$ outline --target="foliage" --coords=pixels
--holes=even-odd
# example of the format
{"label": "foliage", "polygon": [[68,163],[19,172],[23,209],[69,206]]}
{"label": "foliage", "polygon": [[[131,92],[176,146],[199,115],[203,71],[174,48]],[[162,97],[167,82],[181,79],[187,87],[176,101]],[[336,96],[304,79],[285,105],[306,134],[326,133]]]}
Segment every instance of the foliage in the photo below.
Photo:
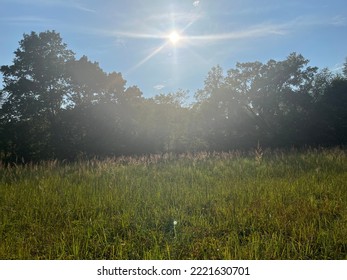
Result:
{"label": "foliage", "polygon": [[7,162],[34,162],[51,159],[74,160],[83,157],[87,158],[169,152],[228,151],[236,149],[249,150],[260,144],[265,147],[344,146],[347,140],[346,108],[347,104],[347,87],[346,62],[343,71],[345,75],[333,74],[326,69],[319,71],[317,67],[309,66],[309,61],[299,54],[293,52],[283,61],[270,60],[266,63],[257,62],[237,63],[235,68],[225,71],[218,65],[212,68],[205,79],[204,88],[196,91],[194,103],[187,105],[188,92],[183,90],[173,93],[161,94],[146,99],[137,85],[128,86],[120,72],[105,73],[96,62],[92,62],[84,55],[78,60],[56,31],[25,34],[14,54],[13,64],[1,66],[4,87],[0,92],[0,160]]}

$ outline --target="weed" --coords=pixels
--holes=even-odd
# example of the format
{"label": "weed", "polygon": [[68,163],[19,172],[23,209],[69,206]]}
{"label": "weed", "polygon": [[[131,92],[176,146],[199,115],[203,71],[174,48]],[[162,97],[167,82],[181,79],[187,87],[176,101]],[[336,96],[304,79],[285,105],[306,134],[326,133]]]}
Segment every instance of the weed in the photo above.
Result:
{"label": "weed", "polygon": [[323,149],[301,152],[267,151],[265,156],[259,142],[252,158],[239,152],[223,153],[172,154],[114,158],[100,161],[96,159],[72,163],[46,162],[8,167],[0,164],[0,259],[347,259],[347,152],[340,149],[327,150]]}

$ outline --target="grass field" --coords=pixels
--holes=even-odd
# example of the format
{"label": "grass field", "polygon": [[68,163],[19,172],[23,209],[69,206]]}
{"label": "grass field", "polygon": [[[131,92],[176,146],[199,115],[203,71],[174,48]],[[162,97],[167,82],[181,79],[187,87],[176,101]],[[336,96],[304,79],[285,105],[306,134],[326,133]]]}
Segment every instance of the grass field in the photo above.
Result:
{"label": "grass field", "polygon": [[201,153],[194,155],[156,155],[140,157],[82,161],[74,163],[49,162],[10,167],[0,166],[0,259],[247,259],[347,259],[347,151],[339,149],[325,150],[321,149],[302,152],[258,151],[252,154],[243,155],[236,153]]}

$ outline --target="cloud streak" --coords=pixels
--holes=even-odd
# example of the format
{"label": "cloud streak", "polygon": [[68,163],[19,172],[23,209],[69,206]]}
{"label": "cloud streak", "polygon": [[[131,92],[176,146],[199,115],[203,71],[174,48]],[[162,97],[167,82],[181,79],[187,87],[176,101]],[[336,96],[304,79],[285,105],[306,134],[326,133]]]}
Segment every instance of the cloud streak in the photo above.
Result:
{"label": "cloud streak", "polygon": [[333,25],[338,27],[347,26],[347,18],[343,16],[339,15],[338,15],[334,17],[333,16],[331,23]]}
{"label": "cloud streak", "polygon": [[46,18],[33,16],[15,16],[13,17],[6,17],[0,18],[0,21],[3,21],[15,23],[41,23],[46,22],[50,19]]}
{"label": "cloud streak", "polygon": [[39,6],[46,6],[57,7],[70,8],[90,13],[95,13],[96,11],[87,7],[83,5],[82,5],[80,1],[70,0],[49,0],[51,1],[43,0],[7,0],[7,2],[16,3],[23,5],[34,6],[32,5]]}
{"label": "cloud streak", "polygon": [[[272,35],[282,35],[286,34],[288,27],[287,25],[267,24],[252,26],[246,29],[232,32],[215,34],[207,35],[185,35],[181,34],[182,40],[191,41],[218,41],[236,39],[249,38],[262,37]],[[100,35],[115,37],[134,39],[168,39],[169,35],[162,32],[150,33],[120,31],[94,30],[94,32]]]}
{"label": "cloud streak", "polygon": [[183,37],[183,39],[194,41],[208,41],[215,42],[219,41],[240,39],[255,38],[271,36],[275,35],[279,36],[283,36],[291,33],[303,30],[305,28],[312,28],[320,26],[326,26],[330,25],[337,26],[347,26],[347,18],[340,16],[336,16],[332,18],[304,17],[299,17],[284,23],[265,23],[251,26],[247,28],[230,32],[224,33],[215,34],[207,35],[195,35]]}
{"label": "cloud streak", "polygon": [[153,87],[154,89],[159,91],[165,88],[165,85],[159,84],[157,85],[156,85]]}
{"label": "cloud streak", "polygon": [[197,35],[184,37],[184,39],[195,41],[217,41],[237,39],[250,38],[262,37],[272,35],[283,35],[287,33],[284,29],[277,25],[273,25],[265,24],[267,25],[263,25],[253,26],[249,28],[242,30],[227,33],[223,33],[210,35],[200,35],[202,36]]}
{"label": "cloud streak", "polygon": [[[236,40],[258,38],[273,36],[283,36],[294,33],[303,31],[306,29],[314,28],[320,26],[334,26],[338,27],[347,25],[347,19],[341,16],[329,17],[321,18],[323,17],[311,17],[308,16],[304,17],[298,17],[286,22],[278,23],[263,23],[246,27],[247,28],[239,29],[235,28],[235,31],[213,34],[205,34],[201,35],[189,34],[189,25],[187,26],[180,32],[182,41],[192,44],[196,43],[201,45],[201,42],[217,43],[220,41]],[[122,39],[139,39],[168,40],[169,34],[169,29],[165,32],[161,31],[145,32],[141,31],[142,27],[137,31],[98,30],[88,30],[94,33],[102,36],[115,37]],[[152,16],[152,20],[160,20],[160,18],[165,18],[164,14],[163,15]]]}
{"label": "cloud streak", "polygon": [[196,0],[198,1],[194,1],[193,4],[194,7],[198,7],[200,3],[200,1]]}

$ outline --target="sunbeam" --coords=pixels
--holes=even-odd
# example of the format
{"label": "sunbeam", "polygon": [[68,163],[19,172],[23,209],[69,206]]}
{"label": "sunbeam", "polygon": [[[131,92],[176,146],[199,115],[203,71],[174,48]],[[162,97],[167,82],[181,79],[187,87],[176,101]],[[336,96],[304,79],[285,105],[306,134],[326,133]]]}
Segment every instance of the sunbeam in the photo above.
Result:
{"label": "sunbeam", "polygon": [[149,60],[161,51],[168,43],[169,42],[166,42],[157,48],[142,60],[134,66],[129,70],[128,69],[127,74],[132,72],[141,66],[146,62]]}
{"label": "sunbeam", "polygon": [[110,35],[133,39],[164,39],[166,38],[166,34],[162,34],[158,32],[158,34],[151,33],[133,32],[126,32],[112,31]]}

